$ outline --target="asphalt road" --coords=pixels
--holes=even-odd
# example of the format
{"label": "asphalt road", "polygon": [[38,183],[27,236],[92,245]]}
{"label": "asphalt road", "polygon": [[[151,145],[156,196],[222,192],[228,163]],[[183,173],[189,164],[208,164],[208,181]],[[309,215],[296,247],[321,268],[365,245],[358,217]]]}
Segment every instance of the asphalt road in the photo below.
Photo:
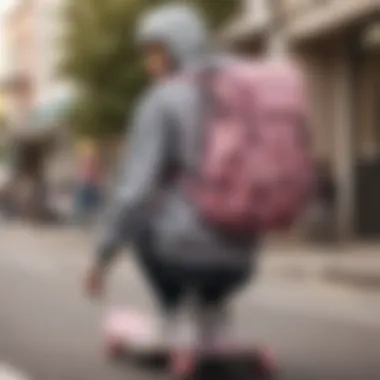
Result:
{"label": "asphalt road", "polygon": [[[49,233],[41,234],[20,230],[12,234],[0,233],[0,380],[110,380],[126,379],[130,380],[159,379],[160,375],[146,372],[141,369],[115,365],[107,362],[103,353],[101,327],[102,321],[109,308],[116,305],[133,305],[152,313],[153,303],[136,269],[128,259],[116,270],[110,282],[109,294],[104,303],[93,304],[84,298],[80,290],[80,277],[86,263],[85,248],[66,236],[49,240]],[[290,283],[263,276],[258,285],[250,287],[238,301],[236,307],[236,329],[238,335],[274,349],[281,372],[280,379],[309,380],[380,380],[380,296],[356,293],[349,290],[313,283]],[[10,374],[17,370],[19,374]]]}

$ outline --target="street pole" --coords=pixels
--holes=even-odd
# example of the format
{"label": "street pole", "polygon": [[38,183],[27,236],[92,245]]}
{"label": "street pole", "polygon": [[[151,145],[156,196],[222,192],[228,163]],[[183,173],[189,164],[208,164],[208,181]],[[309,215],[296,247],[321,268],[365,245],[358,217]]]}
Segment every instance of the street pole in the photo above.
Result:
{"label": "street pole", "polygon": [[288,48],[286,36],[286,16],[284,10],[283,0],[267,0],[269,4],[270,12],[270,22],[268,40],[268,54],[275,58],[281,58],[287,55]]}

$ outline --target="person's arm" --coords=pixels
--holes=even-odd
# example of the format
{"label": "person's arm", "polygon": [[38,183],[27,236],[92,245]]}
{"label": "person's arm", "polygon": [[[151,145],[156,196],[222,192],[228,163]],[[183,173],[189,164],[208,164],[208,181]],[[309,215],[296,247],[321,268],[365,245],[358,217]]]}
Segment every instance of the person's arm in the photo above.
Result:
{"label": "person's arm", "polygon": [[104,234],[101,238],[96,255],[96,261],[98,266],[103,268],[110,264],[120,250],[120,246],[128,240],[134,227],[139,224],[142,212],[153,196],[159,189],[161,177],[165,167],[166,151],[166,118],[162,100],[156,92],[148,96],[138,108],[132,128],[132,134],[128,148],[128,155],[122,165],[121,179],[116,189],[114,204],[106,221]]}

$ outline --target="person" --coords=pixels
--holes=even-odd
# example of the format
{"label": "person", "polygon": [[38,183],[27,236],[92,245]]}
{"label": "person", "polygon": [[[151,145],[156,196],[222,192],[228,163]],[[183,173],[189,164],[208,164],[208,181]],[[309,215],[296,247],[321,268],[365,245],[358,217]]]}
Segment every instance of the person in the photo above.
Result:
{"label": "person", "polygon": [[76,219],[81,222],[88,220],[95,212],[100,202],[101,194],[100,196],[101,184],[101,171],[99,159],[95,146],[89,142],[82,145],[83,146],[80,165],[80,169],[77,180],[78,186],[75,201],[75,205]]}
{"label": "person", "polygon": [[106,224],[106,230],[99,244],[94,261],[86,273],[85,284],[89,296],[98,296],[102,294],[108,268],[115,259],[122,245],[132,241],[137,247],[137,258],[155,292],[163,316],[162,337],[169,344],[176,344],[178,333],[175,326],[181,306],[188,295],[192,295],[195,326],[198,332],[196,344],[203,347],[219,344],[229,339],[229,306],[232,295],[248,283],[255,269],[255,261],[260,237],[239,238],[225,235],[204,221],[178,180],[182,174],[193,169],[199,157],[198,144],[203,100],[198,86],[188,79],[194,71],[201,70],[211,62],[216,64],[228,62],[230,58],[213,51],[205,23],[196,10],[187,5],[179,4],[165,6],[150,12],[140,22],[137,35],[148,73],[156,79],[136,110],[128,160],[121,175],[121,184],[117,187],[115,205]]}

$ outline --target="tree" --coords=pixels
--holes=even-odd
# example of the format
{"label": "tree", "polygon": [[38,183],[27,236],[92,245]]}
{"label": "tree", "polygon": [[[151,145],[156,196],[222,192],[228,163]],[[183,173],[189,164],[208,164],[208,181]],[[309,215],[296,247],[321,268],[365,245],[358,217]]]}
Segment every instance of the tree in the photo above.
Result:
{"label": "tree", "polygon": [[[164,0],[69,0],[64,11],[64,17],[66,24],[66,33],[63,39],[64,57],[61,68],[61,73],[73,81],[77,90],[77,98],[70,114],[71,118],[70,122],[79,134],[99,138],[118,133],[123,129],[135,102],[147,80],[135,47],[134,34],[136,21],[142,12],[153,5],[168,2]],[[212,27],[218,27],[236,10],[239,4],[238,0],[193,0],[208,17]]]}

